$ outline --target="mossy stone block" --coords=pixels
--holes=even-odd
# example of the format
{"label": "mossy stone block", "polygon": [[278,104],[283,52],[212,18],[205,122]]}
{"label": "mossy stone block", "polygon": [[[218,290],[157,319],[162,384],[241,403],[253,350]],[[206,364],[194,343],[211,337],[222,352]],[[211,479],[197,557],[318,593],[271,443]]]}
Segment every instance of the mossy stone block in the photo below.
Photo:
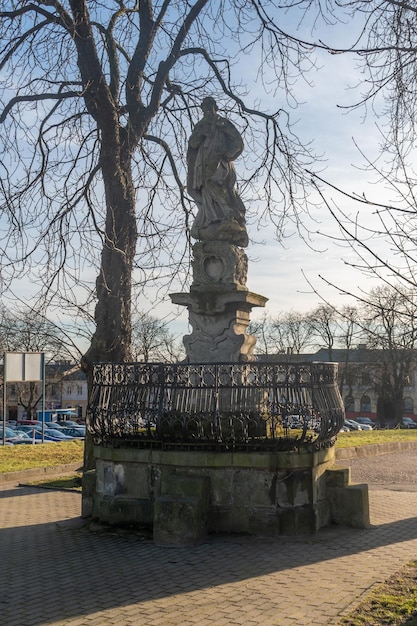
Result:
{"label": "mossy stone block", "polygon": [[207,519],[208,515],[210,482],[208,476],[199,476],[176,474],[162,476],[161,485],[161,495],[155,499],[153,522],[153,530],[154,542],[158,545],[195,545],[201,542],[207,533]]}

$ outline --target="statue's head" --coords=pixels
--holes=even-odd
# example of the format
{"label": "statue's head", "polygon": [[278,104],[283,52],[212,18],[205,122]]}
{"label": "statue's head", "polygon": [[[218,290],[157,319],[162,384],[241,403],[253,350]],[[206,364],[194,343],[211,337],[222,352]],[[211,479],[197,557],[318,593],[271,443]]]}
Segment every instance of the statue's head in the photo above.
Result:
{"label": "statue's head", "polygon": [[203,98],[201,105],[201,109],[202,109],[204,113],[209,112],[217,111],[218,109],[217,104],[214,98],[210,96]]}

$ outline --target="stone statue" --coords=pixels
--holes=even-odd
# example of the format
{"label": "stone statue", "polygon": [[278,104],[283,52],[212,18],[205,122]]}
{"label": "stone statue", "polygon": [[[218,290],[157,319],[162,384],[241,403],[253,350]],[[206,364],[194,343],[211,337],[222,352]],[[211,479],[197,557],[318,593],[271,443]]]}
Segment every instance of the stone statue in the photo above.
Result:
{"label": "stone statue", "polygon": [[205,97],[201,105],[204,116],[195,126],[189,140],[187,157],[188,171],[187,187],[190,195],[195,201],[198,207],[198,213],[191,229],[191,237],[203,241],[224,241],[245,248],[248,244],[245,217],[245,207],[235,188],[236,176],[232,162],[243,152],[243,141],[241,135],[232,123],[218,114],[216,102],[212,97]]}

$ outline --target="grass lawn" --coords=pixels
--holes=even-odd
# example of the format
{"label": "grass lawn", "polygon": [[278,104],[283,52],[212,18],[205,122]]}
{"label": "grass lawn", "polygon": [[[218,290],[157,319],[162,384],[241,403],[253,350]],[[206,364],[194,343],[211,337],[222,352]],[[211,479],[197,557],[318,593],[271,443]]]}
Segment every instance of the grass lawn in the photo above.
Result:
{"label": "grass lawn", "polygon": [[340,432],[335,446],[339,448],[354,447],[363,445],[367,445],[406,441],[417,441],[417,429],[393,429],[391,430],[361,431]]}
{"label": "grass lawn", "polygon": [[[49,467],[73,463],[79,463],[81,467],[83,463],[84,441],[71,441],[61,443],[11,446],[0,447],[0,473],[29,469]],[[417,430],[398,429],[398,430],[362,431],[340,433],[336,445],[339,448],[399,441],[417,441]]]}
{"label": "grass lawn", "polygon": [[4,446],[0,447],[0,473],[10,472],[37,468],[52,467],[60,465],[79,463],[81,467],[83,463],[84,445],[84,441],[74,441],[45,444],[26,445]]}

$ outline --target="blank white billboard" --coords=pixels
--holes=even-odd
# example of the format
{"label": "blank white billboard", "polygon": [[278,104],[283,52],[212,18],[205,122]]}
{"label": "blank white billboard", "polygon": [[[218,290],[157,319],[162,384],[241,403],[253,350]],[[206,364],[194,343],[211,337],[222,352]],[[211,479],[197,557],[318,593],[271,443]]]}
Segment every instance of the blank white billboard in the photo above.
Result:
{"label": "blank white billboard", "polygon": [[5,382],[14,382],[37,381],[43,380],[43,353],[5,353],[4,356],[5,378]]}

